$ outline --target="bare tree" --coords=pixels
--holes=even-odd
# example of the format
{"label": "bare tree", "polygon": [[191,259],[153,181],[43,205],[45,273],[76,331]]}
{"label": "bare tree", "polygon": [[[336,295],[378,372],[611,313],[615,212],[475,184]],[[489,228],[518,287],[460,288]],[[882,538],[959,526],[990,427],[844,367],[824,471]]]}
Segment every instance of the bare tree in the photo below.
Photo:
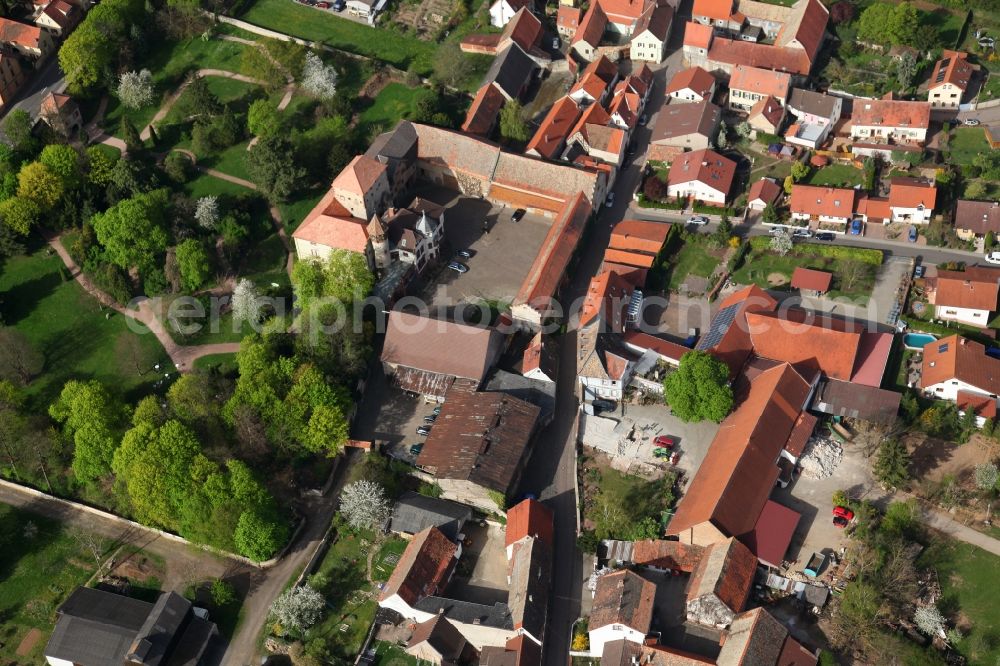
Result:
{"label": "bare tree", "polygon": [[862,279],[868,275],[868,265],[855,259],[845,259],[838,262],[838,270],[840,275],[842,290],[849,291],[853,290]]}
{"label": "bare tree", "polygon": [[72,526],[67,533],[77,544],[82,549],[89,553],[94,558],[98,579],[104,575],[105,562],[103,561],[104,543],[103,539],[91,532],[77,526]]}
{"label": "bare tree", "polygon": [[44,357],[24,334],[10,326],[0,326],[0,378],[16,379],[25,385],[44,368]]}

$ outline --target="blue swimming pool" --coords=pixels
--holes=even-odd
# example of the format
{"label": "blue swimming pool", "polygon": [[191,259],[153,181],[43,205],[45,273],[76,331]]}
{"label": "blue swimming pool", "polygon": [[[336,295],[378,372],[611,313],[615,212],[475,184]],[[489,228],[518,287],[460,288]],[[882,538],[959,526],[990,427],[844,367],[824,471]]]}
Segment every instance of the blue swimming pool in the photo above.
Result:
{"label": "blue swimming pool", "polygon": [[923,333],[906,333],[903,338],[904,346],[909,349],[920,349],[922,350],[925,345],[934,341],[937,339],[934,335]]}

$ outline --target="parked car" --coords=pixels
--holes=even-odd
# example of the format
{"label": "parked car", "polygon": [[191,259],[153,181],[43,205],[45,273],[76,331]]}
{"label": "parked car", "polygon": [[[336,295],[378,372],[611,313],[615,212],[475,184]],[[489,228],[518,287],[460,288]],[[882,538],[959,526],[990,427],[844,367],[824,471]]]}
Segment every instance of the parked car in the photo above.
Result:
{"label": "parked car", "polygon": [[806,576],[815,578],[820,574],[826,562],[826,555],[822,553],[813,553],[804,570]]}
{"label": "parked car", "polygon": [[987,263],[994,264],[1000,264],[1000,251],[992,251],[994,252],[987,253],[984,258]]}
{"label": "parked car", "polygon": [[523,218],[526,213],[526,209],[516,209],[513,213],[511,217],[511,222],[519,222]]}
{"label": "parked car", "polygon": [[653,443],[656,446],[671,449],[677,444],[678,440],[676,437],[667,435],[659,435],[654,438]]}
{"label": "parked car", "polygon": [[592,405],[595,411],[613,411],[618,407],[614,401],[602,399],[596,399],[592,401]]}
{"label": "parked car", "polygon": [[605,202],[605,206],[609,208],[613,206],[615,198],[615,192],[609,192],[606,198]]}
{"label": "parked car", "polygon": [[863,221],[859,218],[857,218],[852,220],[850,227],[850,235],[861,235],[863,227]]}
{"label": "parked car", "polygon": [[639,123],[641,126],[645,126],[647,124],[648,120],[648,114],[644,114],[639,118]]}
{"label": "parked car", "polygon": [[832,512],[834,516],[843,518],[849,521],[854,518],[855,514],[852,510],[846,507],[838,505],[838,506],[833,507]]}
{"label": "parked car", "polygon": [[321,2],[317,2],[315,6],[318,8],[323,9],[328,9],[330,8],[330,4],[328,2],[322,1]]}
{"label": "parked car", "polygon": [[432,414],[424,417],[424,423],[429,424],[433,424],[438,416],[436,414]]}
{"label": "parked car", "polygon": [[921,264],[915,267],[914,272],[914,277],[919,278],[923,278],[925,274],[925,266]]}
{"label": "parked car", "polygon": [[703,226],[708,224],[709,220],[706,216],[697,215],[689,218],[687,223],[698,226]]}
{"label": "parked car", "polygon": [[967,126],[978,126],[980,125],[980,121],[978,119],[972,118],[968,118],[963,121],[963,124]]}
{"label": "parked car", "polygon": [[787,234],[788,230],[786,227],[780,226],[772,226],[769,230],[769,234],[774,236]]}
{"label": "parked car", "polygon": [[419,455],[423,447],[423,443],[418,443],[410,446],[409,449],[409,453],[415,456]]}
{"label": "parked car", "polygon": [[560,49],[561,45],[561,41],[559,37],[553,37],[551,43],[551,49],[556,50]]}
{"label": "parked car", "polygon": [[437,405],[432,411],[432,413],[436,416],[440,414],[442,409],[442,405]]}
{"label": "parked car", "polygon": [[843,529],[849,525],[850,521],[844,518],[837,516],[833,517],[833,525],[839,529]]}
{"label": "parked car", "polygon": [[421,436],[428,436],[431,431],[431,425],[424,424],[420,426],[416,429],[417,434]]}
{"label": "parked car", "polygon": [[464,249],[463,250],[459,250],[455,253],[457,257],[462,257],[460,258],[468,259],[472,257],[472,253],[468,250]]}
{"label": "parked car", "polygon": [[468,272],[469,268],[465,265],[457,261],[451,261],[447,266],[448,269],[452,270],[461,274]]}
{"label": "parked car", "polygon": [[912,243],[917,241],[918,233],[916,227],[911,225],[908,232],[908,241]]}
{"label": "parked car", "polygon": [[793,237],[804,238],[813,238],[814,234],[811,229],[805,228],[796,229],[793,233]]}
{"label": "parked car", "polygon": [[819,241],[834,241],[837,235],[832,232],[818,232],[814,238]]}

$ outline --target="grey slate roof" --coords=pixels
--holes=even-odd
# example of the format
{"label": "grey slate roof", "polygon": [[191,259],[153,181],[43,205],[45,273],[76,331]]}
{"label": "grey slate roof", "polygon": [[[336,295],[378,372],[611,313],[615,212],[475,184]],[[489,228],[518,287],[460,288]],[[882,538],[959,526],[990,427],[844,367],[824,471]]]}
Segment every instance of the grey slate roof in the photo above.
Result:
{"label": "grey slate roof", "polygon": [[492,606],[434,596],[428,596],[418,601],[413,607],[418,610],[434,614],[442,613],[449,621],[470,624],[477,623],[483,626],[510,630],[514,628],[510,609],[506,604],[498,602]]}
{"label": "grey slate roof", "polygon": [[136,636],[130,654],[138,661],[149,666],[158,666],[164,659],[171,647],[171,643],[179,632],[192,606],[191,602],[174,592],[161,594],[153,606]]}
{"label": "grey slate roof", "polygon": [[536,63],[516,44],[512,43],[495,58],[484,80],[484,85],[491,82],[496,84],[505,94],[509,98],[517,98],[537,67]]}
{"label": "grey slate roof", "polygon": [[548,606],[552,563],[549,548],[539,539],[527,538],[515,544],[509,568],[510,589],[508,602],[513,622],[537,639],[542,640],[544,636]]}
{"label": "grey slate roof", "polygon": [[497,368],[488,378],[483,388],[484,391],[499,391],[534,405],[540,409],[539,422],[546,425],[552,418],[554,414],[556,398],[556,383],[532,379],[518,374],[508,372]]}
{"label": "grey slate roof", "polygon": [[840,99],[834,96],[799,88],[793,88],[787,105],[790,109],[823,117],[831,118],[837,106],[841,103]]}
{"label": "grey slate roof", "polygon": [[405,120],[400,122],[394,130],[379,135],[371,144],[365,155],[370,158],[385,162],[389,160],[416,160],[417,134],[411,122]]}
{"label": "grey slate roof", "polygon": [[121,666],[133,640],[153,606],[149,603],[96,589],[80,587],[58,608],[59,618],[44,652],[46,656],[90,666]]}
{"label": "grey slate roof", "polygon": [[455,540],[463,524],[472,518],[472,508],[452,501],[425,496],[414,492],[406,492],[396,502],[392,516],[390,529],[395,532],[411,534],[415,534],[429,527],[436,527],[450,539]]}

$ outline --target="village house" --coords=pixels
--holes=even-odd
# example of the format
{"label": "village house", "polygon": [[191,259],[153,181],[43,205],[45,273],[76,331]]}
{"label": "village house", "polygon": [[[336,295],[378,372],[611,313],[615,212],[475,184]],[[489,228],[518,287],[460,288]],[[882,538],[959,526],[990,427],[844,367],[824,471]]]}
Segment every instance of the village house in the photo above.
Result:
{"label": "village house", "polygon": [[469,666],[477,662],[477,654],[475,649],[442,613],[416,625],[406,646],[406,653],[417,659],[439,665]]}
{"label": "village house", "polygon": [[715,77],[700,67],[691,67],[676,73],[669,82],[665,91],[666,95],[676,100],[683,101],[712,101],[717,85]]}
{"label": "village house", "polygon": [[460,48],[463,52],[495,56],[514,44],[518,46],[534,60],[539,61],[546,61],[550,58],[547,53],[538,48],[545,31],[538,17],[533,14],[528,8],[522,8],[516,12],[514,16],[507,24],[501,33],[473,34],[466,36],[460,43]]}
{"label": "village house", "polygon": [[0,17],[0,44],[10,46],[28,59],[36,62],[36,68],[41,61],[45,60],[55,48],[55,43],[49,31],[41,28],[2,17]]}
{"label": "village house", "polygon": [[586,106],[590,104],[605,104],[610,93],[619,79],[618,67],[605,56],[601,56],[589,64],[580,74],[576,82],[571,88],[568,94],[572,99],[582,106]]}
{"label": "village house", "polygon": [[998,306],[998,293],[1000,293],[1000,270],[987,267],[972,266],[963,271],[953,271],[939,270],[936,277],[925,280],[928,302],[934,306],[934,315],[936,319],[955,321],[983,328],[987,327]]}
{"label": "village house", "polygon": [[77,6],[61,0],[51,0],[47,5],[37,7],[34,19],[36,25],[47,30],[57,37],[65,36],[83,19],[84,11]]}
{"label": "village house", "polygon": [[628,135],[625,129],[613,125],[611,117],[605,109],[598,104],[592,104],[581,115],[567,139],[562,159],[573,162],[581,153],[600,161],[617,166],[623,158],[628,142]]}
{"label": "village house", "polygon": [[486,646],[481,650],[479,666],[541,666],[541,648],[535,643],[523,635],[518,635],[508,640],[503,646]]}
{"label": "village house", "polygon": [[604,254],[603,271],[614,271],[638,289],[644,288],[647,272],[653,265],[663,248],[670,233],[671,225],[661,222],[626,219],[616,224],[613,228],[608,247]]}
{"label": "village house", "polygon": [[1000,360],[987,354],[984,344],[956,335],[932,341],[924,346],[920,382],[920,387],[927,395],[957,403],[962,397],[968,402],[970,395],[990,398],[994,404],[1000,392]]}
{"label": "village house", "polygon": [[773,178],[762,177],[751,185],[748,195],[748,208],[753,211],[762,211],[769,205],[777,205],[783,193],[783,187]]}
{"label": "village house", "polygon": [[490,25],[500,28],[505,26],[522,8],[526,8],[530,13],[534,8],[534,3],[530,0],[496,0],[489,6]]}
{"label": "village house", "polygon": [[521,99],[534,79],[539,69],[537,63],[517,43],[510,43],[494,59],[468,111],[462,127],[463,132],[480,136],[485,138],[491,134],[503,106],[509,101]]}
{"label": "village house", "polygon": [[531,340],[523,352],[521,367],[521,373],[525,378],[553,384],[557,379],[558,359],[551,345],[540,330]]}
{"label": "village house", "polygon": [[851,137],[856,141],[878,145],[893,144],[924,144],[930,123],[930,103],[920,101],[905,101],[892,99],[866,100],[859,99],[854,102],[850,130]]}
{"label": "village house", "polygon": [[857,193],[854,189],[804,185],[797,183],[793,186],[789,206],[792,219],[803,221],[817,220],[821,223],[833,223],[845,225],[852,219],[855,211],[855,201]]}
{"label": "village house", "polygon": [[439,530],[452,541],[460,541],[464,535],[462,531],[465,524],[472,519],[472,509],[468,506],[444,499],[431,497],[406,490],[395,502],[389,526],[390,531],[406,537],[410,537],[421,532],[430,527],[434,527]]}
{"label": "village house", "polygon": [[789,630],[764,608],[756,608],[737,616],[731,625],[725,641],[715,663],[721,666],[779,665],[784,666],[815,666],[817,662],[817,655],[807,650],[789,634]]}
{"label": "village house", "polygon": [[968,61],[968,54],[944,49],[941,59],[936,62],[928,87],[928,101],[933,109],[957,109],[960,105],[965,94],[970,88],[973,76],[977,68]]}
{"label": "village house", "polygon": [[712,150],[703,149],[679,155],[671,164],[667,180],[668,194],[673,197],[687,197],[710,205],[724,206],[730,193],[736,170],[736,163]]}
{"label": "village house", "polygon": [[791,281],[791,288],[814,295],[823,295],[831,289],[833,274],[829,272],[797,266],[794,270]]}
{"label": "village house", "polygon": [[[83,127],[82,116],[78,104],[69,96],[61,93],[49,92],[43,98],[40,104],[39,119],[47,124],[55,132],[65,137],[71,137]],[[2,69],[2,57],[0,57],[0,69]]]}
{"label": "village house", "polygon": [[936,202],[937,189],[934,183],[926,179],[909,177],[892,177],[890,181],[890,189],[888,201],[891,214],[890,221],[895,222],[925,224],[930,223]]}
{"label": "village house", "polygon": [[793,88],[786,104],[787,110],[795,119],[786,132],[784,137],[789,143],[815,149],[824,143],[841,117],[843,102],[841,98],[800,88]]}
{"label": "village house", "polygon": [[566,146],[566,140],[580,116],[580,107],[570,96],[563,96],[550,109],[527,145],[526,154],[553,160],[560,157]]}
{"label": "village house", "polygon": [[964,240],[977,239],[984,239],[987,233],[1000,234],[1000,203],[987,201],[957,200],[954,215],[954,227],[957,235]]}
{"label": "village house", "polygon": [[633,61],[644,61],[656,63],[661,63],[665,57],[675,10],[669,5],[651,1],[640,16],[631,32],[630,57]]}
{"label": "village house", "polygon": [[567,6],[560,4],[557,13],[557,32],[563,39],[572,40],[579,26],[582,15],[582,9],[572,6]]}
{"label": "village house", "polygon": [[784,121],[785,109],[775,97],[769,95],[758,100],[748,114],[747,123],[754,132],[760,132],[773,135],[778,134]]}
{"label": "village house", "polygon": [[588,629],[591,654],[602,654],[606,643],[618,640],[623,640],[642,645],[649,631],[653,617],[656,585],[637,574],[627,570],[621,570],[598,577],[588,624]]}
{"label": "village house", "polygon": [[719,628],[729,627],[736,615],[746,606],[757,569],[757,559],[745,545],[733,537],[713,544],[704,549],[697,565],[692,572],[686,599],[686,615],[689,622]]}
{"label": "village house", "polygon": [[609,56],[613,61],[625,56],[626,48],[631,59],[662,63],[676,9],[675,4],[661,0],[597,0],[591,4],[581,20],[573,36],[570,49],[581,61],[590,62],[599,57]]}
{"label": "village house", "polygon": [[755,67],[739,65],[733,68],[729,83],[729,109],[748,112],[761,100],[770,97],[774,99],[779,105],[783,106],[791,88],[791,75],[787,73],[772,71]]}
{"label": "village house", "polygon": [[398,262],[412,266],[419,273],[438,258],[444,233],[444,208],[418,197],[405,209],[390,209],[384,216],[373,215],[367,229],[375,270],[378,275],[384,275],[390,266]]}
{"label": "village house", "polygon": [[720,126],[722,113],[719,107],[707,101],[690,103],[670,103],[660,109],[650,140],[652,146],[676,147],[691,150],[708,149],[712,144]]}
{"label": "village house", "polygon": [[26,80],[26,75],[18,56],[11,52],[10,47],[0,47],[0,107],[6,106],[17,94]]}
{"label": "village house", "polygon": [[515,631],[531,640],[540,648],[544,637],[547,621],[554,541],[554,511],[536,500],[526,499],[507,511],[507,524],[505,530],[506,555],[508,562],[508,581],[509,589],[508,602]]}
{"label": "village house", "polygon": [[451,540],[435,527],[429,527],[414,535],[407,545],[389,579],[379,595],[379,607],[393,610],[406,619],[425,622],[434,618],[435,614],[420,610],[416,606],[421,599],[443,593],[450,579],[461,553],[461,547]]}

